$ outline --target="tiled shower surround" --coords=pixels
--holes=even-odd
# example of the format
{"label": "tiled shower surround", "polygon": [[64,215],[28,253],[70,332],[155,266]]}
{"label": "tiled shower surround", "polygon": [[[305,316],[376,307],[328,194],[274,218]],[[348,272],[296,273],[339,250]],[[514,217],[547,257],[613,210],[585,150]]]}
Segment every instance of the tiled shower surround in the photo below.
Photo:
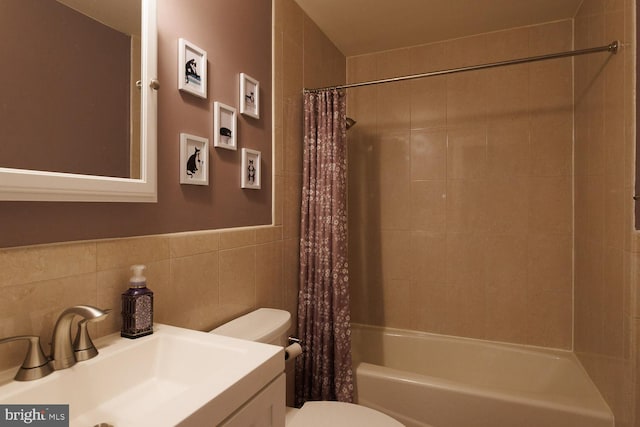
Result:
{"label": "tiled shower surround", "polygon": [[[573,132],[572,59],[560,59],[349,90],[348,114],[359,122],[349,132],[349,199],[353,282],[354,318],[360,322],[448,334],[570,349],[572,344],[572,136]],[[494,62],[572,49],[572,24],[569,20],[368,55],[348,58],[348,80],[353,82]]]}
{"label": "tiled shower surround", "polygon": [[618,55],[597,54],[348,90],[348,115],[358,122],[349,132],[349,165],[350,251],[353,316],[356,322],[574,350],[615,413],[617,426],[639,425],[635,413],[638,393],[637,369],[638,291],[638,234],[633,227],[634,134],[633,83],[633,2],[605,1],[585,1],[574,19],[490,33],[460,39],[347,58],[347,82],[357,82],[603,45],[617,39],[623,43]]}

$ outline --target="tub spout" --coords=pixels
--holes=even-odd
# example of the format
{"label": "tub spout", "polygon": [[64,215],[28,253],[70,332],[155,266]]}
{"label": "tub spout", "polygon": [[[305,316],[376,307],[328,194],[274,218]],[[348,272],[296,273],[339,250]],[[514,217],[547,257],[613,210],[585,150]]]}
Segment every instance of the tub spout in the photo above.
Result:
{"label": "tub spout", "polygon": [[53,369],[58,370],[68,368],[74,365],[77,361],[72,344],[71,333],[71,326],[73,318],[77,315],[82,316],[85,320],[80,322],[103,320],[111,311],[110,309],[102,310],[92,306],[84,305],[77,305],[69,308],[63,311],[56,322],[53,333],[51,345],[51,362]]}

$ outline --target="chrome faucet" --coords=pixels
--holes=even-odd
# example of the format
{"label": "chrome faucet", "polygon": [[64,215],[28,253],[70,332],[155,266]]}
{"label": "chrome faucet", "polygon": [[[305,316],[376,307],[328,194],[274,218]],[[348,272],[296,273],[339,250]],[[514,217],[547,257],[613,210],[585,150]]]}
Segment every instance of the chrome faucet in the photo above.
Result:
{"label": "chrome faucet", "polygon": [[[93,345],[86,329],[86,322],[101,321],[112,311],[110,309],[102,310],[92,306],[84,305],[77,305],[64,310],[59,317],[54,328],[51,345],[51,353],[50,362],[54,370],[58,370],[68,368],[72,366],[79,360],[86,360],[97,355],[97,351]],[[72,345],[71,330],[72,321],[75,315],[82,316],[85,320],[79,321],[78,332],[78,336],[76,339],[76,348]]]}

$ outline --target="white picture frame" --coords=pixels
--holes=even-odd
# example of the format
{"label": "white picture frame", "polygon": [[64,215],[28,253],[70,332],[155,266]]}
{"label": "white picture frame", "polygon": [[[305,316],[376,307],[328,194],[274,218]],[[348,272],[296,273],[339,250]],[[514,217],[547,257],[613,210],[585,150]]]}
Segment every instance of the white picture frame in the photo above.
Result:
{"label": "white picture frame", "polygon": [[214,127],[213,131],[214,135],[214,147],[232,150],[237,150],[237,113],[235,108],[217,101],[214,104]]}
{"label": "white picture frame", "polygon": [[260,102],[259,97],[260,90],[259,89],[259,81],[244,73],[240,73],[240,96],[239,101],[240,109],[240,113],[247,116],[258,119],[260,118],[259,107]]}
{"label": "white picture frame", "polygon": [[209,185],[209,152],[208,148],[209,144],[209,139],[185,133],[180,133],[180,184],[203,185]]}
{"label": "white picture frame", "polygon": [[178,43],[178,87],[180,91],[186,92],[205,99],[207,98],[207,52],[194,44],[180,37]]}
{"label": "white picture frame", "polygon": [[261,189],[261,152],[259,151],[246,148],[242,148],[241,175],[241,188],[246,189]]}

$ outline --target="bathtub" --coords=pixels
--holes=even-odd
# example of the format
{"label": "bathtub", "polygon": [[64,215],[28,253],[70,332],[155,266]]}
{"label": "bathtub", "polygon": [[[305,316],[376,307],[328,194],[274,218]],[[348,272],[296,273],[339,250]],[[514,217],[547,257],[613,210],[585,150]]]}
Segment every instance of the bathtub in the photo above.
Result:
{"label": "bathtub", "polygon": [[358,403],[386,413],[408,426],[439,427],[614,427],[614,422],[611,412],[573,353],[533,347],[513,345],[404,330],[352,324],[352,339],[357,399]]}

